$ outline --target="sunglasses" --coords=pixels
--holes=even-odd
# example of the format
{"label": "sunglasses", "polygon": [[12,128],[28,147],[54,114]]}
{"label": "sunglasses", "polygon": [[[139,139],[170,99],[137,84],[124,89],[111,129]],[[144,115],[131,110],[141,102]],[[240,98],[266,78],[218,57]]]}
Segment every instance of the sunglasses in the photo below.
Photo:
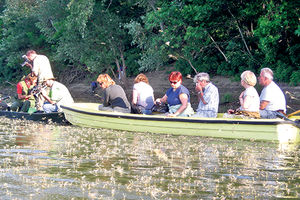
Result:
{"label": "sunglasses", "polygon": [[170,81],[170,84],[177,84],[179,82],[177,81]]}

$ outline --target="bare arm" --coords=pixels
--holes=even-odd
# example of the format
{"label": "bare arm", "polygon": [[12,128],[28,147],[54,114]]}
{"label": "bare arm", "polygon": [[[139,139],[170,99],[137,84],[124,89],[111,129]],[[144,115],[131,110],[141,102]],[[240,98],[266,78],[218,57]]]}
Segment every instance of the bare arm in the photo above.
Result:
{"label": "bare arm", "polygon": [[33,95],[32,94],[26,95],[18,94],[18,99],[26,99],[26,100],[32,97]]}
{"label": "bare arm", "polygon": [[41,93],[44,98],[51,104],[55,104],[55,102],[51,100],[49,96],[48,96],[46,91],[44,90],[43,89]]}
{"label": "bare arm", "polygon": [[138,97],[138,93],[134,88],[132,95],[132,102],[133,104],[137,104]]}
{"label": "bare arm", "polygon": [[204,100],[203,96],[204,94],[203,93],[203,89],[199,83],[197,83],[195,89],[197,93],[198,99],[198,100],[203,102],[203,104],[207,104],[208,103]]}
{"label": "bare arm", "polygon": [[161,98],[156,99],[156,102],[161,103],[166,103],[167,101],[167,97],[168,99],[167,95],[165,95]]}
{"label": "bare arm", "polygon": [[260,103],[260,110],[264,110],[266,108],[269,103],[269,101],[264,101],[263,99]]}

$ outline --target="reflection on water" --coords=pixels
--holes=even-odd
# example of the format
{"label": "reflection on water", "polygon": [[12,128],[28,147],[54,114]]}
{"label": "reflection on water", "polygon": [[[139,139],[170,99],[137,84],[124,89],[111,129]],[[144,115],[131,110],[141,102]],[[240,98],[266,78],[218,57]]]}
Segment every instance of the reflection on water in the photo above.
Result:
{"label": "reflection on water", "polygon": [[283,147],[277,144],[268,142],[257,142],[185,136],[162,135],[83,128],[71,126],[47,125],[33,122],[12,120],[1,118],[0,129],[0,199],[158,199],[253,199],[300,198],[300,179],[299,162],[300,150],[298,145]]}

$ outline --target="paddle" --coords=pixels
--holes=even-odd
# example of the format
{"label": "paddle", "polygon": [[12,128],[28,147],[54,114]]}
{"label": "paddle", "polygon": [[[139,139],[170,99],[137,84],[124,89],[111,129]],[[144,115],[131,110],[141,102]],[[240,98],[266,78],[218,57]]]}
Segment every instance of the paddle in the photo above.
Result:
{"label": "paddle", "polygon": [[300,110],[298,110],[288,115],[288,117],[290,117],[299,113],[300,113]]}
{"label": "paddle", "polygon": [[295,121],[288,118],[283,114],[279,112],[277,112],[277,117],[278,117],[287,121],[292,122],[292,124],[300,129],[300,121]]}

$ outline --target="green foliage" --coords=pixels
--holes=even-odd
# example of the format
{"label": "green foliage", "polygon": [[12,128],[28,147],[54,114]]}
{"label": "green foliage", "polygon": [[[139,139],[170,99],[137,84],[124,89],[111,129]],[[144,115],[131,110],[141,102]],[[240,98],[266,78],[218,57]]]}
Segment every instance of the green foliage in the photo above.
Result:
{"label": "green foliage", "polygon": [[281,62],[283,61],[278,61],[277,64],[276,70],[274,72],[274,78],[279,81],[284,82],[289,82],[289,78],[291,75],[293,71],[293,68],[285,63]]}
{"label": "green foliage", "polygon": [[29,70],[20,67],[21,57],[28,49],[33,49],[49,57],[55,73],[60,72],[70,67],[97,73],[117,68],[117,64],[127,66],[127,75],[133,76],[141,72],[161,69],[171,61],[175,61],[174,66],[185,75],[203,71],[213,75],[217,74],[231,76],[237,79],[244,70],[251,70],[257,72],[262,67],[269,67],[274,69],[276,79],[294,84],[299,84],[299,38],[300,34],[299,21],[299,12],[295,1],[271,1],[255,0],[251,1],[221,0],[210,0],[202,1],[180,0],[167,1],[161,0],[150,1],[142,0],[121,1],[97,0],[67,0],[63,1],[51,0],[44,1],[0,0],[0,64],[3,69],[0,73],[1,80],[16,80]]}
{"label": "green foliage", "polygon": [[300,84],[300,68],[299,66],[297,71],[293,71],[292,73],[290,82],[295,86],[299,84]]}
{"label": "green foliage", "polygon": [[233,102],[235,99],[232,94],[233,93],[225,93],[222,97],[220,103],[226,103]]}
{"label": "green foliage", "polygon": [[134,76],[138,75],[138,74],[143,71],[139,71],[139,66],[138,61],[140,57],[138,53],[138,49],[137,48],[133,48],[127,51],[126,52],[125,57],[127,58],[126,61],[127,65],[127,69],[126,71],[128,76]]}

